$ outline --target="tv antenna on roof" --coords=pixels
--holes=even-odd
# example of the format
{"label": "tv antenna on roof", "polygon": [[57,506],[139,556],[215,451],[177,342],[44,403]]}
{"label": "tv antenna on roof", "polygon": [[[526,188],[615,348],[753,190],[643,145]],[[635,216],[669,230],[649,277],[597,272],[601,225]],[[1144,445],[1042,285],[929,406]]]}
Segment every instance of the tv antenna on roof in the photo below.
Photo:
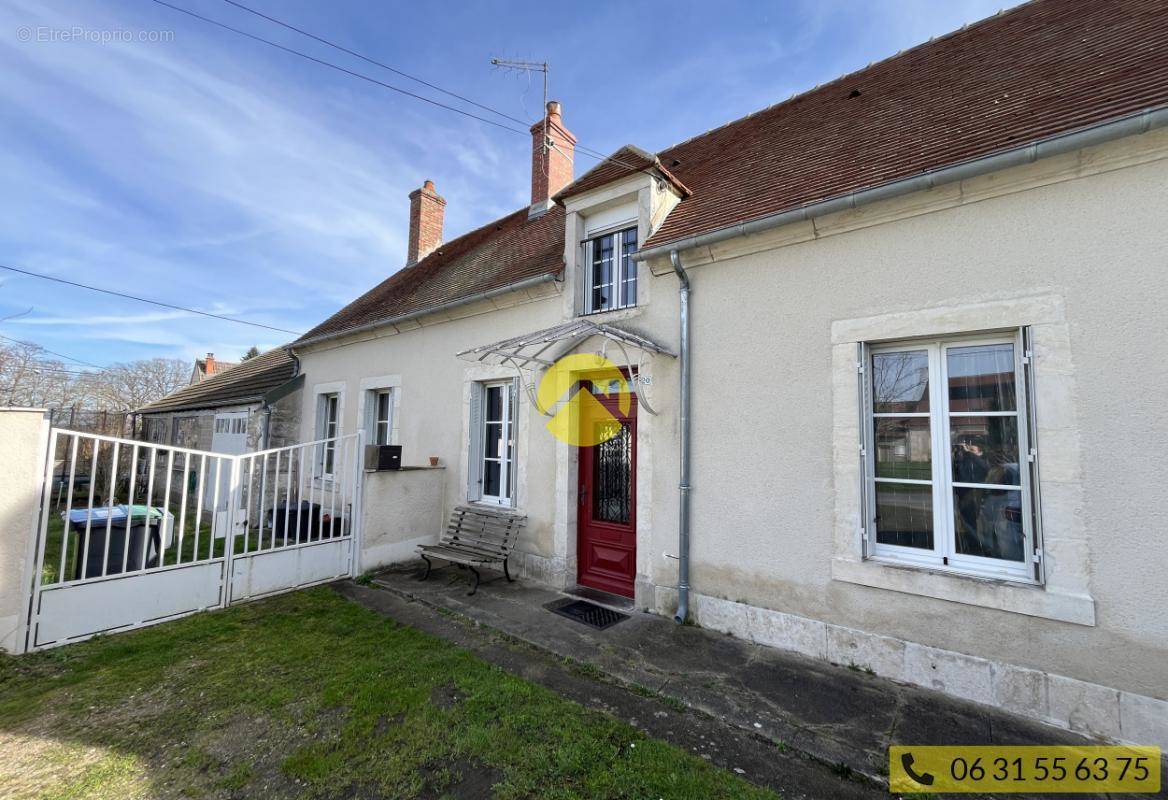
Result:
{"label": "tv antenna on roof", "polygon": [[490,63],[495,67],[511,71],[522,72],[529,75],[533,73],[542,73],[543,79],[543,129],[541,153],[541,165],[544,173],[547,174],[547,158],[550,149],[553,145],[547,134],[547,115],[549,62],[539,62],[498,58],[491,58]]}

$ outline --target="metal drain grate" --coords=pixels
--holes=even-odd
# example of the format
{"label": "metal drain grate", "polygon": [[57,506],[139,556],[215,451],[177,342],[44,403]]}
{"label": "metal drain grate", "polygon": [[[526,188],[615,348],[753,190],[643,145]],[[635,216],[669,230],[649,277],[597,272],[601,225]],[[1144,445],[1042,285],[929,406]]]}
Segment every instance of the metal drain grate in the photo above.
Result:
{"label": "metal drain grate", "polygon": [[556,607],[548,608],[555,613],[599,630],[604,630],[628,618],[628,615],[582,600],[578,600]]}

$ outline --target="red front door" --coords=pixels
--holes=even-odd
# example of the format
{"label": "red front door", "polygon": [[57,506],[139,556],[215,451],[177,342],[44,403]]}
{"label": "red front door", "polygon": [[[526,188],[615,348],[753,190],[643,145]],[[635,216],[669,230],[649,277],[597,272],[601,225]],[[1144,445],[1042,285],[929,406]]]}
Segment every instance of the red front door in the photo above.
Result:
{"label": "red front door", "polygon": [[[637,403],[634,395],[627,416],[619,411],[616,393],[611,396],[593,393],[596,403],[590,403],[586,397],[581,404],[581,424],[597,431],[619,425],[616,435],[599,444],[579,449],[578,534],[578,584],[629,597],[633,596],[636,559],[636,431]],[[592,383],[586,381],[581,391],[587,391]]]}

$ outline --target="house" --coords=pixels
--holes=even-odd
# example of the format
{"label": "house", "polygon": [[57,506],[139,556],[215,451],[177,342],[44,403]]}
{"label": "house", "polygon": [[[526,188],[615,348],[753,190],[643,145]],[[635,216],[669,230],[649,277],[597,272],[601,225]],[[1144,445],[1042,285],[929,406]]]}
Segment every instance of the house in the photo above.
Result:
{"label": "house", "polygon": [[[441,502],[435,520],[467,501],[511,509],[528,518],[512,567],[523,577],[570,590],[579,585],[629,598],[635,607],[1007,709],[1062,726],[1120,740],[1168,745],[1168,538],[1163,535],[1168,480],[1164,309],[1168,301],[1168,9],[1159,1],[1034,0],[653,154],[630,145],[573,181],[574,140],[558,102],[532,128],[531,205],[466,234],[444,239],[444,199],[430,181],[410,195],[409,264],[290,345],[305,375],[301,439],[365,430],[367,442],[400,444],[407,465],[438,456],[440,468],[367,476],[365,537],[382,562],[407,559],[439,530],[394,525],[402,481],[424,482]],[[571,403],[541,396],[542,380],[574,363]]]}
{"label": "house", "polygon": [[214,353],[208,352],[204,359],[195,359],[191,377],[189,383],[192,385],[199,383],[208,378],[223,372],[238,365],[241,362],[233,362],[219,361],[215,358]]}
{"label": "house", "polygon": [[[297,442],[300,429],[300,390],[304,377],[298,373],[296,360],[282,346],[247,360],[229,370],[221,370],[202,381],[180,389],[137,410],[141,420],[141,438],[145,441],[230,454],[240,454]],[[208,364],[214,366],[213,357],[208,353]]]}

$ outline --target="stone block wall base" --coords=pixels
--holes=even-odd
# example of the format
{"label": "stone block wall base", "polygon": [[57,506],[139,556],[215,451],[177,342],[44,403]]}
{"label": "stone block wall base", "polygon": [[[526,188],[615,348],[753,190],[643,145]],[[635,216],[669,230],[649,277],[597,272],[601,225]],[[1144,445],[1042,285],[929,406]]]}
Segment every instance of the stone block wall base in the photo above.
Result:
{"label": "stone block wall base", "polygon": [[[837,664],[868,669],[881,676],[1002,709],[1064,729],[1118,742],[1168,747],[1168,701],[1140,695],[1047,672],[999,662],[732,601],[691,593],[690,610],[696,624],[760,644],[784,649]],[[657,587],[655,613],[672,616],[677,608],[677,590]]]}

